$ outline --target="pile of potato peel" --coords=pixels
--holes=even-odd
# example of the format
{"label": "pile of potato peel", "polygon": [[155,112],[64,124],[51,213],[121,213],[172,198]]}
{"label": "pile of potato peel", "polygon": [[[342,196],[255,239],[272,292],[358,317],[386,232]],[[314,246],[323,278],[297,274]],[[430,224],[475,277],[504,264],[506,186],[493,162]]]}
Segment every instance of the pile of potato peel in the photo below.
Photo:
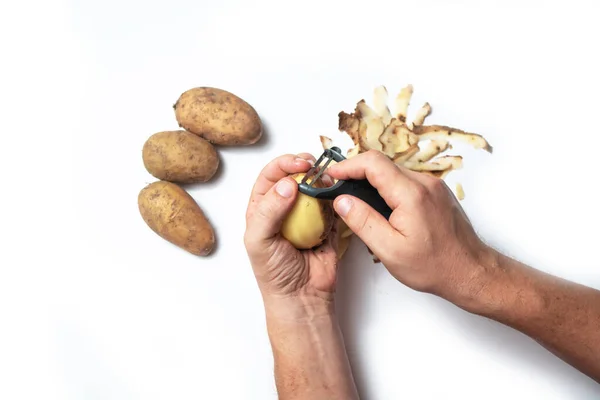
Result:
{"label": "pile of potato peel", "polygon": [[[483,136],[448,126],[438,125],[424,125],[426,119],[432,112],[431,104],[425,103],[416,113],[415,119],[407,122],[407,113],[413,93],[413,86],[409,84],[400,90],[394,101],[393,112],[388,105],[388,92],[385,86],[376,87],[373,94],[373,107],[369,106],[364,99],[358,102],[353,113],[339,112],[338,117],[338,129],[346,134],[352,139],[354,147],[348,150],[346,157],[350,158],[370,150],[377,150],[389,157],[396,165],[443,179],[452,171],[462,168],[462,155],[441,155],[452,147],[450,139],[466,143],[476,148],[492,153],[493,148]],[[353,233],[342,221],[338,221],[337,231],[338,239],[338,257],[343,257]],[[320,136],[321,143],[324,149],[332,147],[334,143],[330,137]],[[456,194],[460,201],[464,198],[464,192],[461,185],[457,183]],[[380,261],[373,255],[374,262]]]}
{"label": "pile of potato peel", "polygon": [[177,246],[195,255],[204,256],[210,255],[215,246],[216,238],[214,229],[204,212],[192,197],[181,185],[186,184],[199,184],[211,181],[215,177],[220,165],[218,146],[249,146],[259,141],[263,133],[261,121],[255,109],[238,96],[224,90],[210,87],[196,87],[183,92],[173,107],[177,123],[181,129],[157,132],[149,137],[143,145],[142,156],[144,166],[148,172],[158,180],[144,187],[138,194],[138,207],[142,217],[148,226],[159,236]]}

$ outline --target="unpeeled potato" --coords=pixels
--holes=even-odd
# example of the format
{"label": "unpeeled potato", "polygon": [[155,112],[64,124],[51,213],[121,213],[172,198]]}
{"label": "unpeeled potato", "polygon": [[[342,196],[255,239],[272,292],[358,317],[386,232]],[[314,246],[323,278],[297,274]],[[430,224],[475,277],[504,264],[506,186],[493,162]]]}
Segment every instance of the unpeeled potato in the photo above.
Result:
{"label": "unpeeled potato", "polygon": [[213,228],[200,207],[188,193],[176,184],[165,181],[158,181],[148,185],[140,191],[138,198],[138,207],[143,219],[152,230],[164,239],[181,248],[193,254],[200,256],[206,256],[211,253],[215,244],[215,234]]}
{"label": "unpeeled potato", "polygon": [[142,155],[144,166],[149,173],[158,179],[185,184],[207,182],[215,175],[220,163],[218,154],[212,144],[198,136],[183,130],[165,131],[156,133],[149,137],[143,146]]}
{"label": "unpeeled potato", "polygon": [[198,87],[185,91],[179,98],[174,106],[176,119],[180,127],[201,137],[216,145],[230,146],[237,145],[250,145],[255,143],[261,138],[263,131],[261,121],[255,109],[245,101],[232,93],[221,89],[208,87]]}
{"label": "unpeeled potato", "polygon": [[[297,196],[296,201],[292,209],[282,224],[281,232],[282,236],[293,244],[298,249],[310,249],[323,243],[331,231],[334,223],[334,212],[331,201],[327,200],[317,199],[299,192]],[[291,175],[298,183],[302,180],[305,173]],[[316,187],[324,187],[324,184],[319,180],[313,185]]]}

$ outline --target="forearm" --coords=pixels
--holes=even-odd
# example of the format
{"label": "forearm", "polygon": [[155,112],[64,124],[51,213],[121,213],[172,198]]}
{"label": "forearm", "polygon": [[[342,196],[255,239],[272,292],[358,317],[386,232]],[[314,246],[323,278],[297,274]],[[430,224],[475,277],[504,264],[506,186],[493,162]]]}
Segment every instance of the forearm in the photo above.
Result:
{"label": "forearm", "polygon": [[355,385],[345,349],[342,335],[335,314],[332,301],[298,299],[279,299],[275,301],[265,301],[268,332],[274,356],[276,384],[280,400],[301,399],[305,400],[316,399],[358,399]]}
{"label": "forearm", "polygon": [[488,264],[480,267],[479,288],[466,308],[471,312],[482,315],[512,327],[531,337],[557,356],[600,383],[600,291],[555,277],[494,252],[495,256],[488,260]]}

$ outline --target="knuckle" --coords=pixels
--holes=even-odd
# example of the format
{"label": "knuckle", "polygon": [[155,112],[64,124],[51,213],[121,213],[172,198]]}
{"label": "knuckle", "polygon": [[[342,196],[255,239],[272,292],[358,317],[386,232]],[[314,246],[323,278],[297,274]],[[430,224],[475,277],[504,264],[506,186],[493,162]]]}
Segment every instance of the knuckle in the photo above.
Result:
{"label": "knuckle", "polygon": [[426,200],[429,195],[429,191],[427,187],[425,185],[421,184],[415,184],[411,189],[412,194],[412,198],[416,205]]}
{"label": "knuckle", "polygon": [[264,166],[261,171],[260,174],[261,175],[265,174],[272,166],[277,164],[281,156],[272,159],[265,165]]}
{"label": "knuckle", "polygon": [[383,160],[384,155],[383,153],[379,151],[374,149],[371,149],[367,151],[366,156],[369,160],[375,162],[379,160]]}
{"label": "knuckle", "polygon": [[440,191],[445,190],[445,183],[442,179],[432,176],[427,176],[426,183],[427,181],[427,187],[431,190],[435,192],[439,192]]}
{"label": "knuckle", "polygon": [[366,230],[367,229],[370,217],[368,211],[361,211],[363,212],[356,213],[355,217],[354,226],[354,230],[358,236],[361,236]]}
{"label": "knuckle", "polygon": [[256,215],[260,218],[263,219],[267,219],[267,220],[272,218],[274,213],[273,206],[269,203],[265,201],[263,201],[259,206],[256,211]]}

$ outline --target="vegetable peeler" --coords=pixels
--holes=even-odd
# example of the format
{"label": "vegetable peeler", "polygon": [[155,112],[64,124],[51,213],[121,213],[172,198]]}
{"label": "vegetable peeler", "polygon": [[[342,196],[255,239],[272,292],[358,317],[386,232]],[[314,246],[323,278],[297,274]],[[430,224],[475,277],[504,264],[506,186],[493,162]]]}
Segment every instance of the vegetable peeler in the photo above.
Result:
{"label": "vegetable peeler", "polygon": [[[325,149],[323,153],[315,163],[313,167],[308,171],[299,184],[299,191],[304,194],[316,198],[330,200],[334,200],[337,196],[345,194],[354,196],[364,201],[389,220],[392,210],[378,193],[377,189],[370,184],[367,179],[357,180],[338,180],[333,186],[324,188],[317,188],[312,185],[318,180],[332,160],[340,162],[346,159],[342,154],[340,148],[336,147],[332,147],[328,149]],[[319,165],[326,160],[322,167]],[[307,183],[308,179],[312,179],[310,183]]]}

